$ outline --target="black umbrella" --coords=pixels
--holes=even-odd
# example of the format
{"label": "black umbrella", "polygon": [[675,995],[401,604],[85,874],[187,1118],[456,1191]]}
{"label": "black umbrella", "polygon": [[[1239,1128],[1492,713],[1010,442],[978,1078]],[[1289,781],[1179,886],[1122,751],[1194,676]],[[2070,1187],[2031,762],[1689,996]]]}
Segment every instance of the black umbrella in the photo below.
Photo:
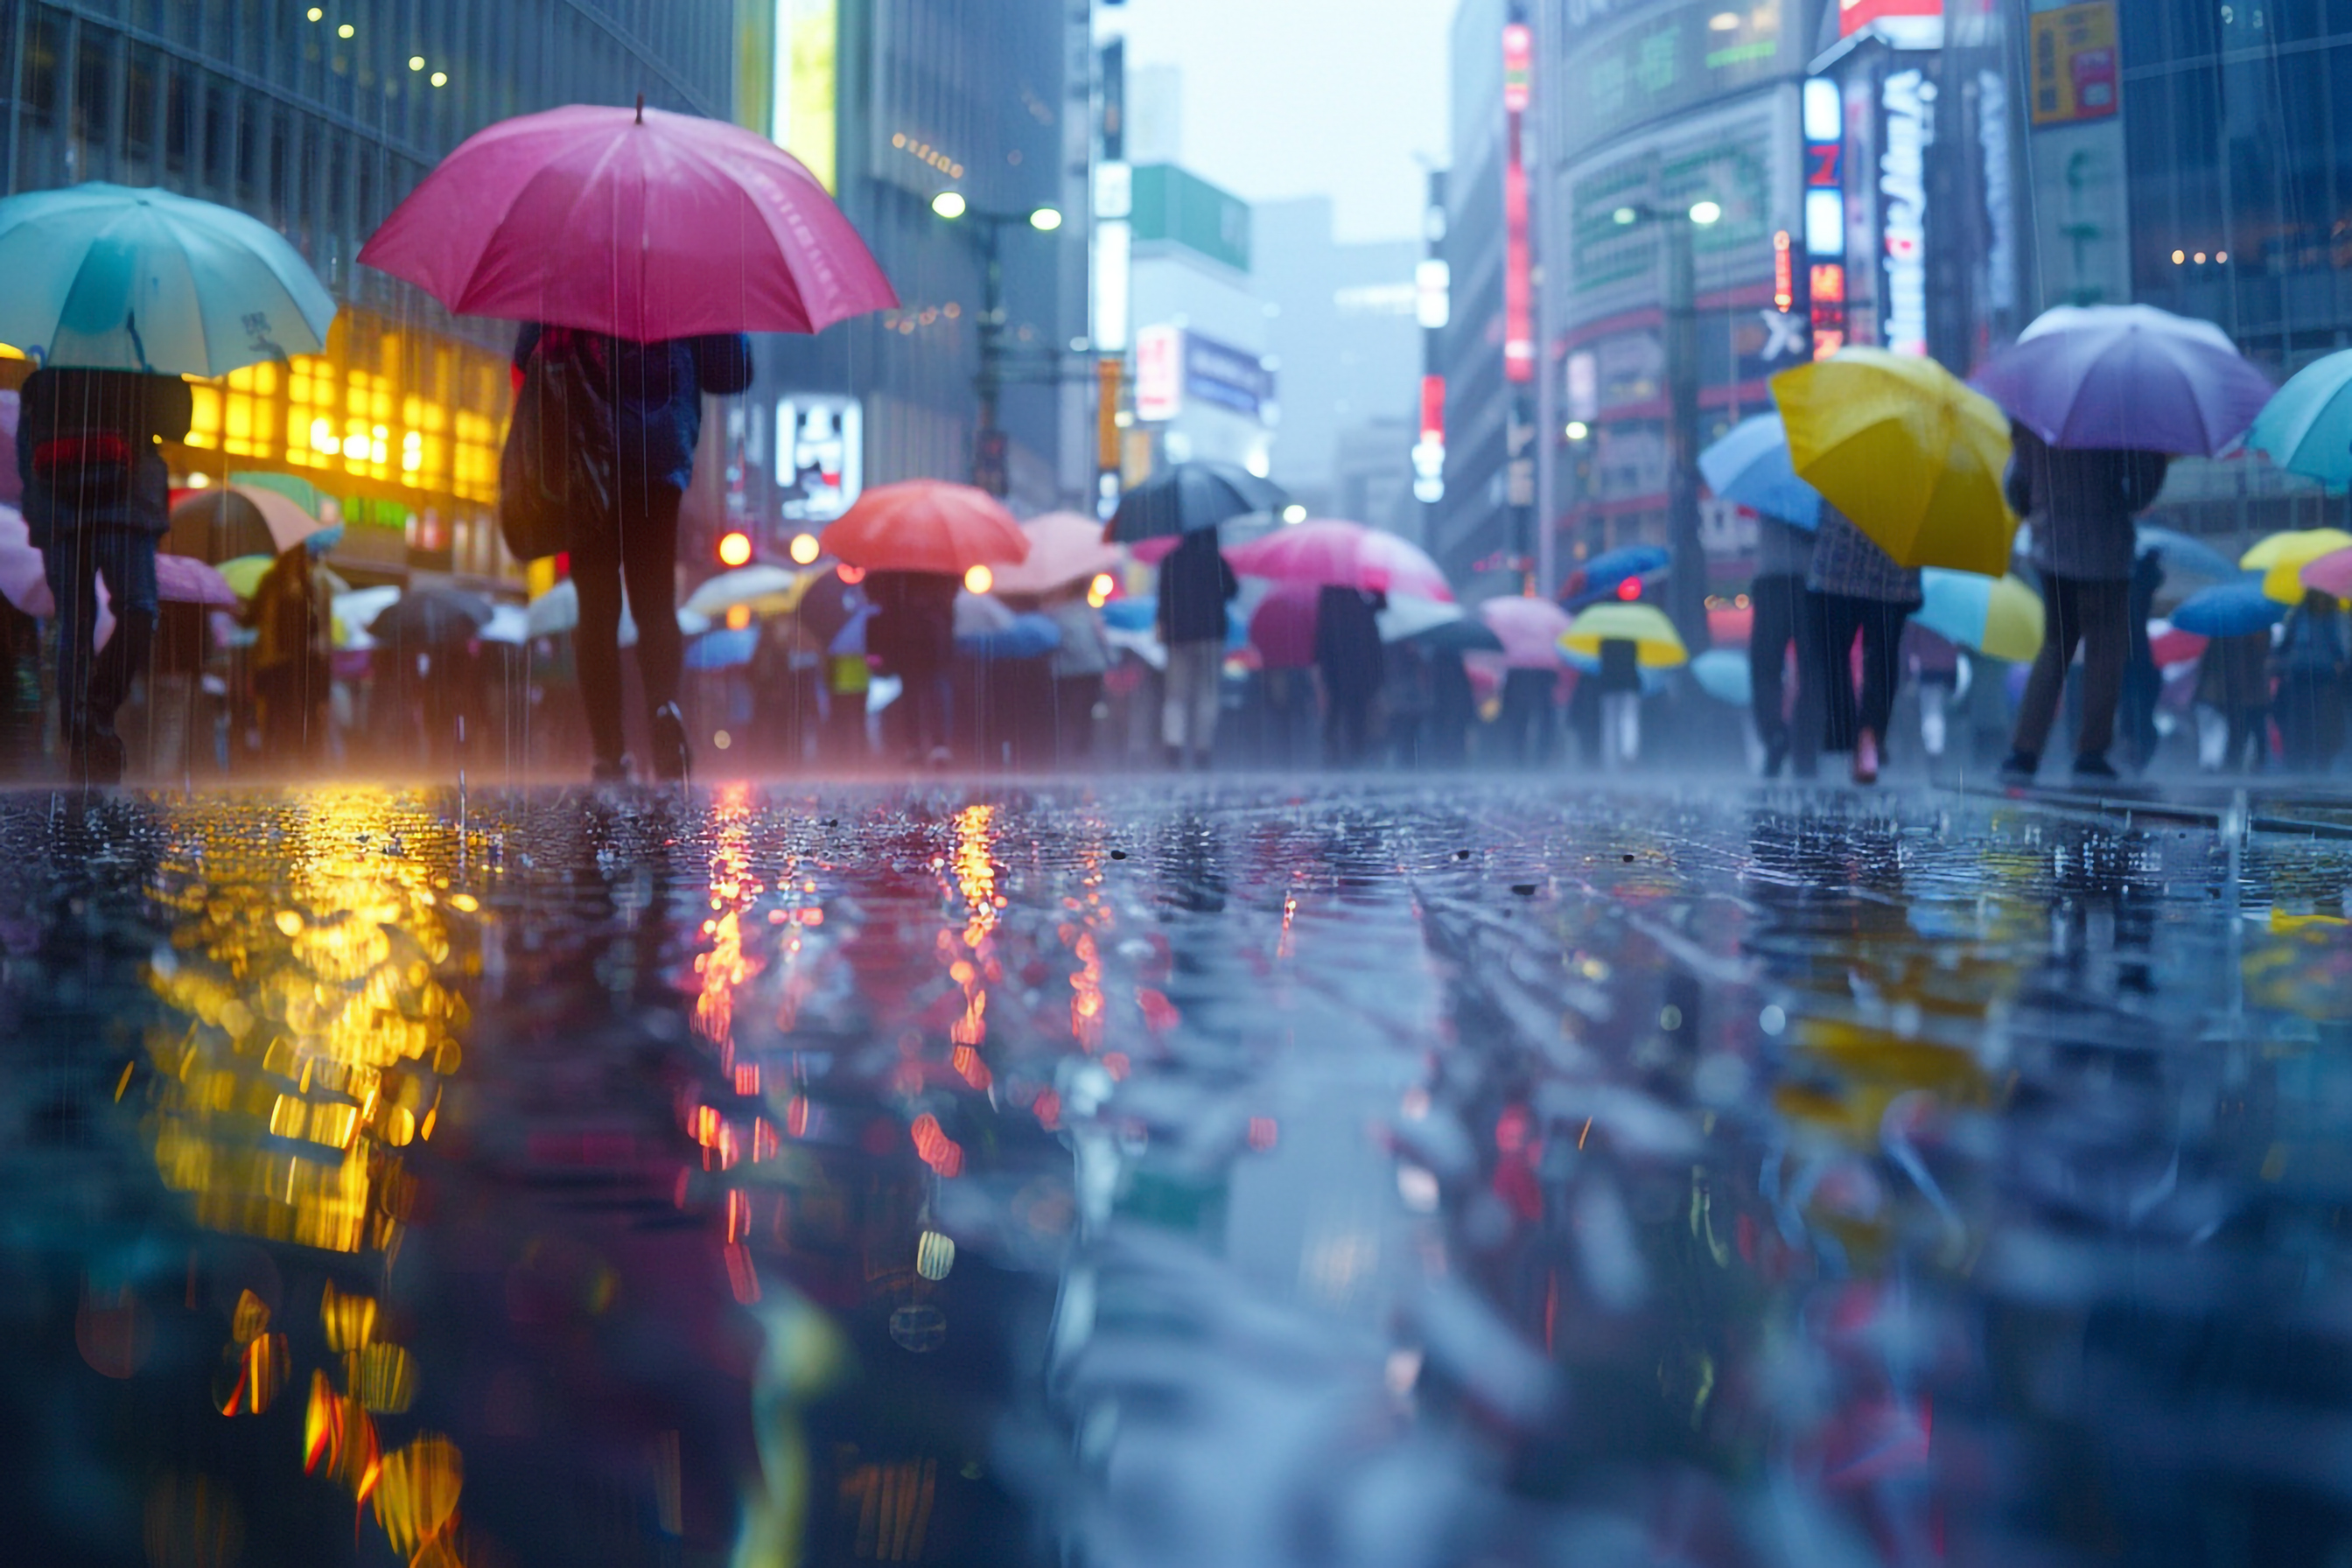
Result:
{"label": "black umbrella", "polygon": [[1466,616],[1418,633],[1407,639],[1430,651],[1463,654],[1486,651],[1501,652],[1504,647],[1502,640],[1484,620],[1475,616]]}
{"label": "black umbrella", "polygon": [[1277,512],[1289,502],[1283,489],[1235,465],[1220,461],[1187,461],[1155,475],[1125,494],[1105,533],[1110,542],[1132,543],[1215,528],[1233,518],[1255,512]]}
{"label": "black umbrella", "polygon": [[489,602],[478,595],[449,587],[433,586],[411,590],[377,615],[367,629],[378,641],[415,647],[447,646],[471,641],[491,619],[493,609]]}
{"label": "black umbrella", "polygon": [[223,488],[185,500],[171,510],[167,552],[215,563],[254,555],[276,556],[281,550],[258,507],[236,491]]}
{"label": "black umbrella", "polygon": [[838,568],[823,573],[803,593],[794,611],[809,639],[819,647],[829,647],[863,604],[862,591],[843,580]]}

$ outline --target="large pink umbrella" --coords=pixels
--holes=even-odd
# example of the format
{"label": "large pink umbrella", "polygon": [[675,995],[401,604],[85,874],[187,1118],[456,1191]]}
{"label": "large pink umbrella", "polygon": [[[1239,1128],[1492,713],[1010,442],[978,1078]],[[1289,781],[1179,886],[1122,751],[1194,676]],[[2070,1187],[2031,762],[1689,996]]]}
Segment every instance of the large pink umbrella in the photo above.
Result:
{"label": "large pink umbrella", "polygon": [[1557,639],[1570,629],[1570,617],[1563,608],[1549,599],[1522,596],[1496,596],[1478,605],[1479,616],[1504,644],[1503,661],[1507,668],[1557,670],[1563,667]]}
{"label": "large pink umbrella", "polygon": [[1031,543],[1027,561],[995,570],[994,591],[1000,595],[1039,595],[1117,570],[1120,557],[1118,548],[1103,542],[1100,521],[1061,510],[1038,517],[1021,524]]}
{"label": "large pink umbrella", "polygon": [[1396,593],[1448,602],[1454,596],[1441,569],[1420,549],[1398,536],[1340,520],[1312,520],[1279,529],[1224,553],[1236,573],[1286,583]]}
{"label": "large pink umbrella", "polygon": [[863,242],[813,174],[795,158],[752,132],[723,122],[653,110],[572,106],[501,121],[468,138],[418,185],[362,248],[361,261],[418,285],[455,312],[543,322],[646,342],[735,331],[814,332],[852,315],[896,306],[898,298]]}
{"label": "large pink umbrella", "polygon": [[1248,628],[1249,642],[1259,650],[1265,667],[1276,668],[1304,668],[1315,663],[1318,587],[1312,584],[1285,584],[1271,590],[1251,614]]}
{"label": "large pink umbrella", "polygon": [[2307,590],[2322,590],[2341,599],[2352,598],[2352,549],[2346,549],[2318,557],[2305,563],[2299,571],[2300,583]]}

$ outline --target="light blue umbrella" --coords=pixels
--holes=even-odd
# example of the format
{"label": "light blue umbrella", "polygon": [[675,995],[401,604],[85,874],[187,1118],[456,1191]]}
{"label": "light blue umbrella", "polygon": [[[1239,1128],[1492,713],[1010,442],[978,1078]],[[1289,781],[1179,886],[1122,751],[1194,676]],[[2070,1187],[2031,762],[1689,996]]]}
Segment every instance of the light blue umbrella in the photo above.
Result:
{"label": "light blue umbrella", "polygon": [[1711,648],[1696,657],[1689,667],[1700,689],[1717,700],[1741,708],[1749,707],[1752,698],[1751,671],[1748,655],[1744,649]]}
{"label": "light blue umbrella", "polygon": [[2273,395],[2253,422],[2245,444],[2266,454],[2276,465],[2338,487],[2352,483],[2352,349],[2326,355],[2302,369]]}
{"label": "light blue umbrella", "polygon": [[214,377],[250,364],[320,352],[337,306],[307,264],[278,233],[243,213],[157,189],[93,183],[0,199],[0,339],[52,365]]}
{"label": "light blue umbrella", "polygon": [[2242,574],[2237,563],[2203,541],[2172,529],[2143,523],[2137,527],[2136,551],[2140,556],[2159,552],[2168,580],[2194,579],[2215,583],[2233,581]]}
{"label": "light blue umbrella", "polygon": [[1701,473],[1717,497],[1804,530],[1818,529],[1822,501],[1819,492],[1794,473],[1781,416],[1776,413],[1751,416],[1702,451],[1697,458]]}
{"label": "light blue umbrella", "polygon": [[688,643],[683,663],[688,669],[698,671],[718,671],[749,665],[756,655],[761,633],[757,626],[739,628],[720,628],[712,630]]}
{"label": "light blue umbrella", "polygon": [[2265,595],[2260,573],[2251,573],[2240,580],[2202,589],[2182,603],[2171,615],[2173,627],[2210,637],[2231,637],[2265,630],[2284,617],[2288,606]]}

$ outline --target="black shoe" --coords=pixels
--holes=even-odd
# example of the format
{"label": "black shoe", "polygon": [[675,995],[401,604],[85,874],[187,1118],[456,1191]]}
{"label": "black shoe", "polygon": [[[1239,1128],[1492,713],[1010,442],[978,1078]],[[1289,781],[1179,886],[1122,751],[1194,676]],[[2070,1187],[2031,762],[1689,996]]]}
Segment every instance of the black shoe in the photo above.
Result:
{"label": "black shoe", "polygon": [[676,701],[664,704],[654,711],[651,723],[654,770],[656,777],[665,782],[679,782],[688,778],[691,763],[691,752],[688,742],[681,710]]}
{"label": "black shoe", "polygon": [[1776,742],[1767,746],[1760,775],[1767,780],[1777,780],[1789,758],[1790,747],[1784,742]]}
{"label": "black shoe", "polygon": [[625,753],[617,759],[597,759],[592,765],[591,781],[601,784],[628,784],[634,780],[634,761]]}
{"label": "black shoe", "polygon": [[2073,776],[2076,781],[2118,782],[2121,776],[2103,753],[2092,753],[2075,757],[2073,765]]}
{"label": "black shoe", "polygon": [[2026,785],[2032,784],[2038,772],[2039,755],[2020,751],[2013,751],[2000,765],[1999,776],[2005,784]]}

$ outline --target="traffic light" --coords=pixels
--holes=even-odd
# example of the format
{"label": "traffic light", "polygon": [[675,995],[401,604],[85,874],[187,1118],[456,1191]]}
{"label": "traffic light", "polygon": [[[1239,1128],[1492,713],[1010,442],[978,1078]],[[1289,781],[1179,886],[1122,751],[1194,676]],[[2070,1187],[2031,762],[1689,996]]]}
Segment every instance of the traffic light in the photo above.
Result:
{"label": "traffic light", "polygon": [[743,566],[751,560],[753,552],[752,542],[748,534],[739,530],[727,531],[719,538],[717,547],[717,557],[723,565],[732,568]]}

